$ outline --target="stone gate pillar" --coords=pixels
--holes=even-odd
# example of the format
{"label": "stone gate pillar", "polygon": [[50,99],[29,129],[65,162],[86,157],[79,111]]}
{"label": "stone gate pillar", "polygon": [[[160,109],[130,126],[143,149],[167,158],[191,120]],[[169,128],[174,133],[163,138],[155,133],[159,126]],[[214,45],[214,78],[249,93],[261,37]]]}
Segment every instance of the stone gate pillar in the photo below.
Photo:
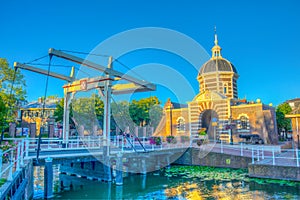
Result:
{"label": "stone gate pillar", "polygon": [[11,138],[15,137],[16,127],[16,123],[9,123],[9,135]]}
{"label": "stone gate pillar", "polygon": [[35,138],[36,134],[36,130],[37,132],[36,127],[36,123],[30,123],[29,126],[30,138]]}
{"label": "stone gate pillar", "polygon": [[54,134],[54,124],[50,123],[49,125],[48,123],[48,136],[49,138],[53,138]]}

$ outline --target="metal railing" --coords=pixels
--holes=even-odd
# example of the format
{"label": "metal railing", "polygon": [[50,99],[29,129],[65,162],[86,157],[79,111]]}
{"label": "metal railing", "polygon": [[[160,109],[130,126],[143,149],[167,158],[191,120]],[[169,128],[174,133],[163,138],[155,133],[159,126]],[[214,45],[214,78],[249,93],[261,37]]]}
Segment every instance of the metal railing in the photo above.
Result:
{"label": "metal railing", "polygon": [[299,167],[300,165],[300,160],[299,155],[300,151],[297,149],[289,149],[284,151],[280,153],[277,153],[273,151],[271,155],[264,155],[264,157],[261,156],[263,155],[257,155],[257,157],[256,162],[254,161],[252,161],[253,165],[254,163],[266,165],[281,166],[290,166]]}
{"label": "metal railing", "polygon": [[13,179],[13,174],[15,171],[19,171],[24,165],[25,147],[25,141],[23,140],[19,140],[14,143],[14,146],[4,151],[0,150],[0,178],[4,178],[8,180],[8,181],[12,181]]}
{"label": "metal railing", "polygon": [[[138,137],[138,138],[133,136],[127,137],[122,136],[124,135],[120,135],[111,137],[111,138],[112,143],[110,144],[118,148],[123,152],[133,151],[140,152],[144,151],[144,148],[149,151],[155,151],[167,149],[183,148],[187,148],[190,146],[190,142],[189,138],[183,141],[181,137],[174,137],[169,139],[166,137]],[[144,147],[143,149],[142,146]]]}
{"label": "metal railing", "polygon": [[[251,145],[242,143],[231,145],[222,143],[222,141],[219,143],[215,141],[207,141],[199,146],[191,141],[195,138],[183,137],[141,137],[137,138],[133,136],[128,137],[124,137],[124,134],[110,137],[110,145],[112,149],[122,152],[141,152],[145,150],[141,147],[141,143],[147,151],[157,151],[170,149],[194,147],[196,148],[200,148],[207,151],[241,156],[250,157],[253,164],[257,163],[275,165],[286,165],[299,167],[300,162],[299,157],[299,150],[287,150],[281,152],[280,146],[256,145]],[[14,142],[15,146],[5,151],[0,151],[0,164],[1,178],[6,174],[8,180],[11,180],[13,172],[20,169],[20,167],[24,165],[24,159],[29,159],[29,152],[37,152],[38,142],[38,138],[7,138],[4,140]],[[40,151],[43,152],[50,151],[48,152],[85,149],[100,149],[107,143],[102,136],[85,136],[83,137],[73,137],[68,140],[69,142],[67,145],[63,144],[63,139],[53,138],[42,138],[40,146]]]}

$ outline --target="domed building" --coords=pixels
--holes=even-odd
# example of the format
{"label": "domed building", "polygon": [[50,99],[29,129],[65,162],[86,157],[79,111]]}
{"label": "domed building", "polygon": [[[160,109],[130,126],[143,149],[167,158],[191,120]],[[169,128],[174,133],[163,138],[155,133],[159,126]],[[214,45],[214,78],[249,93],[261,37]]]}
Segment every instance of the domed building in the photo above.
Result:
{"label": "domed building", "polygon": [[263,104],[259,99],[255,102],[251,101],[249,102],[245,99],[238,99],[238,88],[237,81],[239,77],[237,70],[233,64],[222,56],[221,52],[222,48],[219,46],[217,34],[215,35],[214,45],[212,49],[212,56],[200,69],[197,78],[199,85],[199,94],[195,96],[193,100],[185,105],[172,102],[169,98],[164,107],[164,116],[155,132],[155,135],[167,136],[196,135],[202,131],[206,132],[209,139],[216,140],[221,140],[225,142],[238,142],[242,140],[241,136],[244,135],[258,134],[263,142],[277,144],[277,131],[275,109],[270,105]]}

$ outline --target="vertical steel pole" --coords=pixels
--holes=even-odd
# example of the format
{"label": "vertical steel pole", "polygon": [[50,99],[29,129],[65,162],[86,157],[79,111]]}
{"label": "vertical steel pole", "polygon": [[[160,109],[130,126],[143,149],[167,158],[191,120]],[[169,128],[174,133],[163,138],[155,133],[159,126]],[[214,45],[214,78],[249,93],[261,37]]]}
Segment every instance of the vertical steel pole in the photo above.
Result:
{"label": "vertical steel pole", "polygon": [[68,145],[69,135],[69,111],[71,110],[69,110],[70,92],[69,94],[65,88],[64,93],[64,106],[63,123],[63,147],[66,147]]}
{"label": "vertical steel pole", "polygon": [[26,138],[25,143],[26,141],[25,148],[25,158],[28,158],[29,152],[29,138]]}
{"label": "vertical steel pole", "polygon": [[6,180],[11,181],[13,180],[12,173],[14,162],[13,148],[12,150],[11,148],[10,159],[10,163],[9,167],[10,165],[9,172],[8,179]]}
{"label": "vertical steel pole", "polygon": [[16,154],[17,152],[16,157],[16,169],[17,171],[20,170],[20,159],[21,149],[21,145],[19,141],[18,143],[17,151]]}
{"label": "vertical steel pole", "polygon": [[20,159],[20,164],[23,168],[24,164],[24,145],[25,141],[24,138],[21,142],[21,150],[20,157],[21,161]]}
{"label": "vertical steel pole", "polygon": [[273,147],[272,151],[273,165],[275,165],[275,154],[274,149]]}
{"label": "vertical steel pole", "polygon": [[[111,76],[112,75],[108,74],[106,76],[108,80],[105,81],[104,94],[104,121],[103,125],[104,135],[103,133],[104,139],[104,148],[106,148],[106,152],[107,156],[109,156],[110,146],[110,119],[111,113],[110,113],[111,95],[111,90],[112,84],[110,78],[111,80]],[[112,58],[111,56],[109,57],[108,68],[112,68]]]}

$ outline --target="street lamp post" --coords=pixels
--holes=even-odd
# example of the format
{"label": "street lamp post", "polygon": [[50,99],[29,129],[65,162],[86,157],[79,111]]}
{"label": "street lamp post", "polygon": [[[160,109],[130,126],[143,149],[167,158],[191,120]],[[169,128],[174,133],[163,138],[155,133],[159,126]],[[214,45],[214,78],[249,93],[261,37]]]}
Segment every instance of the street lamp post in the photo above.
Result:
{"label": "street lamp post", "polygon": [[214,129],[213,128],[214,132],[214,142],[216,142],[216,126],[218,125],[217,120],[217,118],[213,118],[212,121],[212,123],[211,123]]}

